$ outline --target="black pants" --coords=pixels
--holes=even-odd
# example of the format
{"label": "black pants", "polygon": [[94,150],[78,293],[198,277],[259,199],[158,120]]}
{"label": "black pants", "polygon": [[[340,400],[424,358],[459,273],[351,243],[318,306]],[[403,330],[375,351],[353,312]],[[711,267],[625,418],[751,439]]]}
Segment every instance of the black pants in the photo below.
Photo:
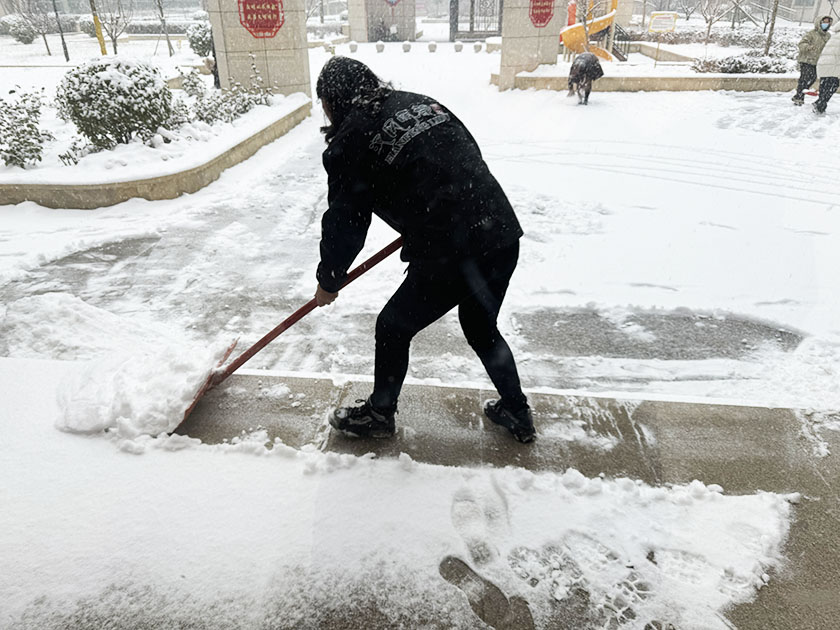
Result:
{"label": "black pants", "polygon": [[828,102],[837,90],[840,85],[840,78],[836,77],[823,77],[820,81],[819,97],[815,104],[815,109],[820,112],[825,112]]}
{"label": "black pants", "polygon": [[815,65],[804,63],[800,63],[800,76],[796,91],[796,96],[799,97],[803,96],[804,91],[812,86],[817,77],[817,71]]}
{"label": "black pants", "polygon": [[375,376],[374,390],[369,401],[375,408],[385,410],[395,409],[407,370],[411,340],[419,332],[457,306],[460,323],[466,339],[480,359],[505,404],[514,409],[524,406],[526,399],[522,392],[516,365],[509,347],[497,329],[497,317],[518,259],[519,247],[517,243],[475,258],[444,264],[425,263],[409,265],[407,277],[380,313],[376,325]]}

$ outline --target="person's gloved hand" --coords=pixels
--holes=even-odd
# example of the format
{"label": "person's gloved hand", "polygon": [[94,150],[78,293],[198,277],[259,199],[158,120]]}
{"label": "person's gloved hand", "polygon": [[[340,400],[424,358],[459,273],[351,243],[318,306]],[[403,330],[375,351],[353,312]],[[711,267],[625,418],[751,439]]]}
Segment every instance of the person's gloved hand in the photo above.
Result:
{"label": "person's gloved hand", "polygon": [[318,307],[322,307],[331,304],[338,296],[338,292],[332,293],[325,290],[319,285],[318,285],[314,296]]}

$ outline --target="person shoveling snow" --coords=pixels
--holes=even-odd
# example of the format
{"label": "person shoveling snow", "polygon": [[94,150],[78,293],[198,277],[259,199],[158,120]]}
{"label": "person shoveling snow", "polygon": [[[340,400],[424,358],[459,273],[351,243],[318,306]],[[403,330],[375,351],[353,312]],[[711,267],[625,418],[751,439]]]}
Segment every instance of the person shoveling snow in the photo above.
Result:
{"label": "person shoveling snow", "polygon": [[375,375],[373,393],[358,406],[337,408],[329,417],[332,427],[356,436],[384,438],[394,436],[398,400],[408,366],[411,338],[457,306],[464,335],[481,360],[501,398],[487,403],[484,412],[493,422],[507,428],[519,442],[527,443],[536,439],[529,403],[522,391],[514,357],[495,323],[518,258],[521,227],[503,190],[489,170],[471,133],[449,110],[427,96],[394,90],[359,61],[337,56],[326,63],[317,81],[317,93],[330,124],[323,128],[328,146],[322,157],[329,181],[329,207],[322,219],[322,233],[315,299],[320,307],[335,301],[350,265],[363,247],[373,212],[401,234],[404,242],[401,258],[409,263],[406,279],[379,314],[376,326]]}

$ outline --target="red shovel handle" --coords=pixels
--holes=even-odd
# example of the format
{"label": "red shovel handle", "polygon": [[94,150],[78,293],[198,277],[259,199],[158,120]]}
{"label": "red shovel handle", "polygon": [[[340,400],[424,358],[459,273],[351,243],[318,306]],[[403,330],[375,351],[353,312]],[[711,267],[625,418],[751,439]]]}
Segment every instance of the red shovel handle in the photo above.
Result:
{"label": "red shovel handle", "polygon": [[[225,380],[251,358],[278,336],[317,307],[314,297],[268,333],[228,365],[225,369],[215,373],[212,377],[210,388],[217,385]],[[399,249],[402,245],[402,237],[400,237],[349,272],[347,278],[341,288],[345,287],[364,273]]]}

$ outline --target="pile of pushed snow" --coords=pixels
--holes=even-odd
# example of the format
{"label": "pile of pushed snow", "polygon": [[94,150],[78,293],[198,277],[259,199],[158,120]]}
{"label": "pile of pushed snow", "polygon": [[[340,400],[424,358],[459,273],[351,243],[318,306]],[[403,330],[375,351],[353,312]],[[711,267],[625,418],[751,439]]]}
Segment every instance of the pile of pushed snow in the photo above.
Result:
{"label": "pile of pushed snow", "polygon": [[65,379],[57,392],[60,414],[56,422],[57,428],[70,432],[91,433],[116,428],[120,436],[130,438],[145,434],[154,435],[174,430],[183,419],[185,412],[223,355],[225,347],[209,350],[202,346],[167,344],[155,349],[142,346],[132,353],[114,352],[83,364],[82,368]]}
{"label": "pile of pushed snow", "polygon": [[89,433],[115,428],[122,437],[132,438],[142,434],[155,435],[173,430],[183,419],[184,413],[226,349],[228,343],[198,345],[182,340],[182,334],[150,322],[136,321],[91,305],[76,297],[65,293],[50,293],[17,300],[8,305],[0,320],[0,330],[6,351],[13,354],[35,358],[86,359],[62,383],[56,393],[60,411],[56,426],[65,431]]}

